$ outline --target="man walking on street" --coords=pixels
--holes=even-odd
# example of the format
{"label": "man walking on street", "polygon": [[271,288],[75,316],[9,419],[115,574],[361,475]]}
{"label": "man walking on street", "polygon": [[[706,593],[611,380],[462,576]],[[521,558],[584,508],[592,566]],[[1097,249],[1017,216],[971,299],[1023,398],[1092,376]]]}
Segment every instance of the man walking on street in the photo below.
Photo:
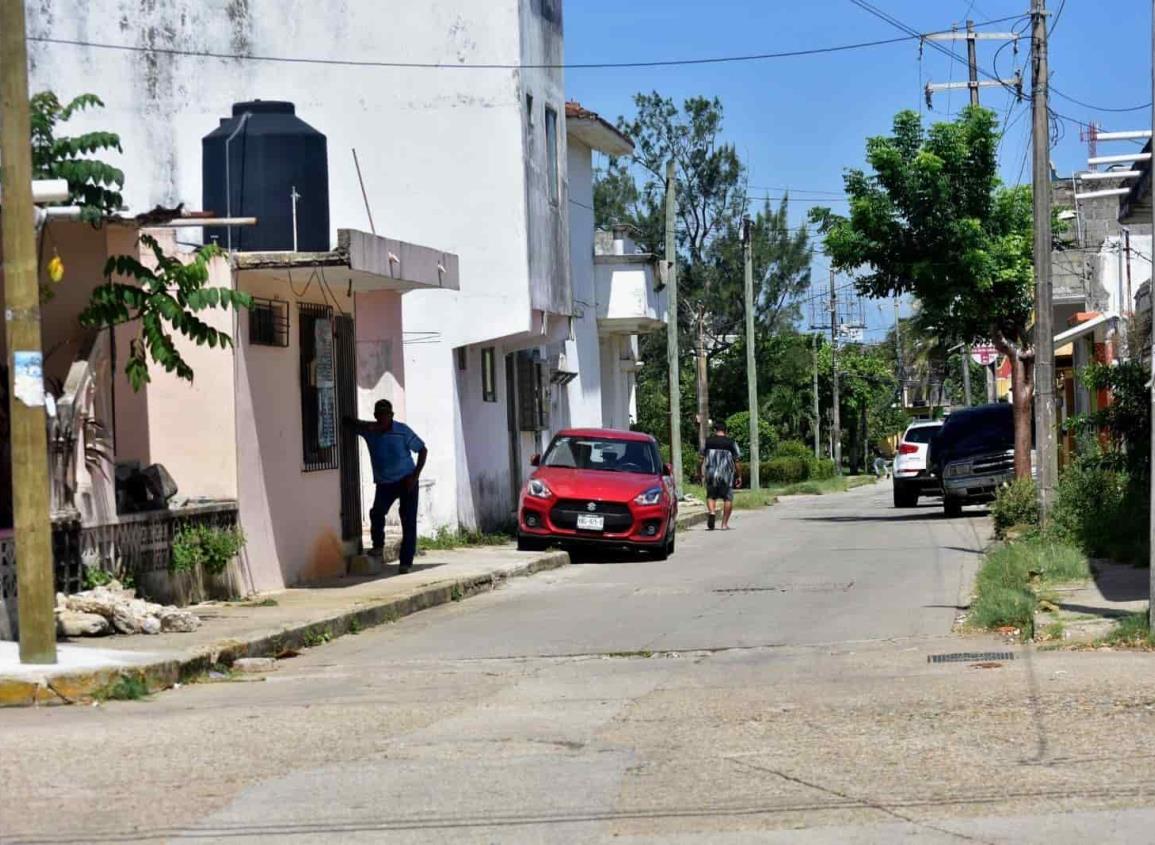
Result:
{"label": "man walking on street", "polygon": [[719,422],[715,426],[713,435],[707,438],[702,452],[701,473],[707,492],[707,530],[714,530],[715,526],[717,502],[723,502],[722,528],[727,531],[733,507],[733,489],[738,481],[736,462],[740,455],[740,451],[735,441],[727,436],[725,423]]}
{"label": "man walking on street", "polygon": [[[367,422],[348,417],[344,418],[345,425],[364,438],[370,455],[376,489],[374,502],[370,512],[371,547],[370,554],[379,557],[383,555],[385,517],[395,501],[400,501],[399,512],[402,525],[402,538],[399,573],[403,574],[411,570],[416,550],[416,528],[418,506],[419,478],[427,459],[427,450],[423,441],[405,424],[394,419],[392,404],[387,400],[379,400],[374,407],[375,422]],[[413,453],[417,454],[417,462],[413,460]]]}

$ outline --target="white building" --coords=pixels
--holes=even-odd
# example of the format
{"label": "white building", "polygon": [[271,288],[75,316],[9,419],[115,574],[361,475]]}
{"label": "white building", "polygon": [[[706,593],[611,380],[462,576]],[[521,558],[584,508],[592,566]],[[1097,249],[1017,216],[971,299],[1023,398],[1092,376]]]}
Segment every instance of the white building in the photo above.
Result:
{"label": "white building", "polygon": [[[540,349],[564,343],[571,335],[570,233],[563,84],[562,0],[447,0],[434,4],[395,0],[348,0],[328,5],[305,0],[181,0],[144,4],[122,0],[43,0],[28,7],[32,90],[51,89],[64,99],[89,91],[103,98],[107,108],[78,114],[61,131],[67,135],[98,128],[120,133],[125,152],[115,164],[125,170],[125,199],[132,210],[202,204],[201,140],[236,103],[260,99],[292,101],[299,116],[328,137],[330,216],[334,228],[362,220],[361,228],[407,242],[436,244],[460,257],[460,290],[414,291],[390,307],[403,310],[403,322],[383,304],[379,337],[357,330],[358,371],[371,374],[357,386],[361,417],[378,397],[394,398],[401,416],[426,438],[431,452],[423,482],[422,529],[444,524],[491,525],[507,521],[530,454],[541,449],[549,421],[551,370]],[[318,63],[279,61],[285,58],[326,60]],[[82,45],[45,42],[44,37]]]}
{"label": "white building", "polygon": [[574,307],[573,336],[565,342],[561,370],[572,377],[555,397],[559,410],[554,428],[592,426],[628,429],[636,420],[636,373],[638,366],[638,334],[665,328],[667,302],[654,256],[639,252],[623,231],[595,231],[593,155],[597,152],[616,157],[633,153],[633,142],[603,118],[575,102],[567,102],[566,109],[570,211],[570,246]]}

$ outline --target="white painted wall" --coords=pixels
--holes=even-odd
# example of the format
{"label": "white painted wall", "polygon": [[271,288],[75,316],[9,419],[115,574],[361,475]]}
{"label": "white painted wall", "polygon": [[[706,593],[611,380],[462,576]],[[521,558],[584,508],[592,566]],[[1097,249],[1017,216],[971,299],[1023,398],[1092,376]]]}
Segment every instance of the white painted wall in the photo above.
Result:
{"label": "white painted wall", "polygon": [[594,264],[594,230],[592,149],[587,145],[571,135],[568,148],[570,253],[571,276],[574,303],[573,340],[567,340],[564,347],[569,367],[576,367],[578,376],[557,393],[564,394],[564,425],[576,427],[596,427],[602,425],[602,409],[601,405],[602,375],[599,358],[596,292]]}
{"label": "white painted wall", "polygon": [[[568,243],[563,78],[560,71],[353,67],[174,56],[31,42],[31,87],[69,97],[86,91],[100,95],[108,108],[79,114],[67,127],[70,134],[97,128],[120,132],[126,155],[110,159],[126,172],[125,200],[135,211],[184,201],[192,209],[201,205],[201,141],[238,100],[283,99],[296,103],[298,116],[328,137],[331,227],[368,226],[351,152],[357,148],[377,232],[412,242],[432,244],[460,255],[461,292],[415,292],[404,296],[404,368],[408,374],[407,421],[429,441],[430,524],[457,523],[460,489],[472,488],[463,437],[472,419],[488,415],[457,391],[452,349],[496,338],[529,337],[538,308],[569,314]],[[561,0],[445,0],[419,4],[406,0],[245,0],[170,0],[164,4],[129,0],[39,0],[28,8],[30,35],[141,47],[178,45],[187,51],[422,63],[560,63],[563,54],[561,24],[549,19]],[[554,207],[545,195],[544,108],[548,103],[559,114],[560,202]],[[535,125],[526,122],[525,93],[534,94]]]}

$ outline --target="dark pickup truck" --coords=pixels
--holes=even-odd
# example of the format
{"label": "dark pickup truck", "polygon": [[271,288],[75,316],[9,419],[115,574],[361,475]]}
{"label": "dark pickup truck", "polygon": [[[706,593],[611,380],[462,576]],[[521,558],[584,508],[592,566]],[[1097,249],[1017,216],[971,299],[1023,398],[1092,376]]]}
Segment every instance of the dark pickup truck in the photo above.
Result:
{"label": "dark pickup truck", "polygon": [[1014,479],[1014,432],[1013,409],[1009,404],[988,404],[951,413],[930,448],[930,461],[942,482],[944,512],[946,516],[957,516],[964,505],[992,502],[1000,486]]}

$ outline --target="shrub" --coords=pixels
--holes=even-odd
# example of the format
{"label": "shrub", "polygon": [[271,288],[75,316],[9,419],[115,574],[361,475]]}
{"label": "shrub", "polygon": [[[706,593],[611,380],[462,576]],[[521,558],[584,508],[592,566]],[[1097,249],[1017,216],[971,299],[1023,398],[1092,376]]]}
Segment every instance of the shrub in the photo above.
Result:
{"label": "shrub", "polygon": [[199,565],[206,573],[214,575],[223,572],[245,544],[245,537],[239,528],[220,528],[203,524],[193,523],[178,529],[174,536],[172,545],[171,566],[172,571],[192,571]]}
{"label": "shrub", "polygon": [[[744,411],[731,415],[726,421],[728,435],[735,441],[744,457],[748,457],[750,453],[749,420],[749,412]],[[764,419],[759,419],[759,452],[762,457],[775,454],[777,447],[777,434],[769,422]]]}
{"label": "shrub", "polygon": [[835,477],[835,464],[833,460],[824,458],[820,459],[811,458],[811,473],[810,478],[820,480],[829,479]]}
{"label": "shrub", "polygon": [[776,450],[773,454],[774,458],[786,457],[801,458],[807,460],[813,460],[813,449],[804,442],[796,440],[790,440],[779,443]]}
{"label": "shrub", "polygon": [[1039,522],[1037,487],[1032,479],[1016,479],[1000,488],[991,509],[992,518],[997,534],[1002,537],[1008,529],[1017,526],[1037,526]]}
{"label": "shrub", "polygon": [[1147,496],[1142,484],[1137,482],[1125,471],[1117,468],[1119,462],[1111,455],[1088,454],[1080,457],[1064,470],[1059,481],[1052,517],[1052,533],[1058,538],[1074,544],[1091,556],[1111,558],[1123,562],[1139,563],[1147,559]]}
{"label": "shrub", "polygon": [[784,456],[777,456],[763,465],[764,481],[785,484],[794,484],[809,479],[810,462],[807,458]]}

